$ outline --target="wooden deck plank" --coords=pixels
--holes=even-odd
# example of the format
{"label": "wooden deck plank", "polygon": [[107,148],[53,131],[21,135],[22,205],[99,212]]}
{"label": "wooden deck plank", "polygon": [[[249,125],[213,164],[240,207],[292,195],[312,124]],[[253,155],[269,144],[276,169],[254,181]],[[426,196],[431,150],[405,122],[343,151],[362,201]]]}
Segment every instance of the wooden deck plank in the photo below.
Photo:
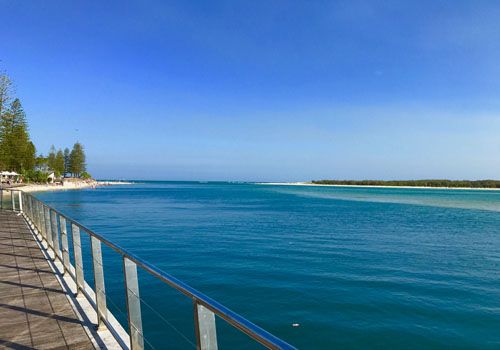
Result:
{"label": "wooden deck plank", "polygon": [[23,218],[15,213],[8,211],[0,211],[0,349],[94,349],[93,345],[67,298],[66,294],[35,241]]}

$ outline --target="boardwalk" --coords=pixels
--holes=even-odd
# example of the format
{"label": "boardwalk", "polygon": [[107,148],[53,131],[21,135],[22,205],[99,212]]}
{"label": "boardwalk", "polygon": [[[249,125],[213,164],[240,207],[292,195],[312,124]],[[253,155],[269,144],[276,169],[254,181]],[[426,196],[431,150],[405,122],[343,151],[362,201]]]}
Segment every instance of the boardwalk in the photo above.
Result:
{"label": "boardwalk", "polygon": [[0,349],[95,349],[84,328],[82,322],[76,315],[65,293],[22,217],[11,211],[0,211]]}

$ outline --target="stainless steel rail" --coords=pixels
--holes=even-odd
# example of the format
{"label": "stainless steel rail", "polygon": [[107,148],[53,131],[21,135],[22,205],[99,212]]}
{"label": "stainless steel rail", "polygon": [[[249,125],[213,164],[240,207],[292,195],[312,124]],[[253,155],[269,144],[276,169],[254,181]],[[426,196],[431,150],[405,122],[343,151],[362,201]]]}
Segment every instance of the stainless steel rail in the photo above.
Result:
{"label": "stainless steel rail", "polygon": [[[89,295],[85,291],[85,285],[82,258],[81,240],[80,236],[82,232],[90,236],[93,267],[95,300],[90,300],[95,307],[98,321],[98,327],[111,327],[108,321],[106,302],[105,281],[102,257],[101,242],[122,256],[126,295],[130,342],[130,349],[135,350],[144,349],[144,338],[142,326],[141,307],[137,269],[139,267],[188,297],[192,299],[197,350],[216,350],[218,347],[216,331],[215,315],[269,349],[296,349],[294,347],[256,325],[209,297],[176,278],[129,252],[55,209],[39,200],[32,195],[15,189],[4,190],[0,188],[0,208],[20,212],[52,250],[55,259],[60,260],[63,266],[63,273],[70,273],[77,287],[77,294],[81,292],[90,299]],[[71,228],[75,266],[71,265],[68,246],[67,226]],[[10,198],[5,199],[4,193],[10,193]]]}

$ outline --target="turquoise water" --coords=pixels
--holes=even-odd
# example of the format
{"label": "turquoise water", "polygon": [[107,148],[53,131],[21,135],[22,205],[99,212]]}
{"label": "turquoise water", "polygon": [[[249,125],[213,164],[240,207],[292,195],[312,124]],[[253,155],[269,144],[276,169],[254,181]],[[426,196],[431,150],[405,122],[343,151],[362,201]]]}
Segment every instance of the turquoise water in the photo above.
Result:
{"label": "turquoise water", "polygon": [[[118,244],[195,287],[278,336],[302,349],[499,349],[500,343],[500,191],[490,191],[309,187],[221,183],[147,182],[132,185],[108,187],[89,190],[36,194],[42,199]],[[191,301],[142,272],[140,277],[143,317],[148,347],[158,349],[184,349],[193,347],[194,337]],[[121,263],[116,254],[104,248],[104,261],[108,306],[123,323],[124,298]],[[220,349],[248,349],[259,348],[248,338],[217,320]],[[84,261],[87,281],[92,281],[91,262],[88,256]],[[88,254],[88,240],[84,240],[84,249]]]}

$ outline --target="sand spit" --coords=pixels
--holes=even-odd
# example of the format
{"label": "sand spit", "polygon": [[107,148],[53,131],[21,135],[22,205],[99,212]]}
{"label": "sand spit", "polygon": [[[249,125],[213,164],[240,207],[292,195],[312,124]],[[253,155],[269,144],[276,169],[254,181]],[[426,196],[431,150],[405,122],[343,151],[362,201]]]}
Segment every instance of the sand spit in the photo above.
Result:
{"label": "sand spit", "polygon": [[73,180],[71,181],[65,181],[61,184],[62,183],[52,184],[29,184],[13,188],[27,192],[57,191],[66,190],[76,190],[90,188],[94,188],[103,186],[122,185],[126,185],[131,184],[130,182],[118,181],[107,181],[85,180],[81,180],[77,181]]}

